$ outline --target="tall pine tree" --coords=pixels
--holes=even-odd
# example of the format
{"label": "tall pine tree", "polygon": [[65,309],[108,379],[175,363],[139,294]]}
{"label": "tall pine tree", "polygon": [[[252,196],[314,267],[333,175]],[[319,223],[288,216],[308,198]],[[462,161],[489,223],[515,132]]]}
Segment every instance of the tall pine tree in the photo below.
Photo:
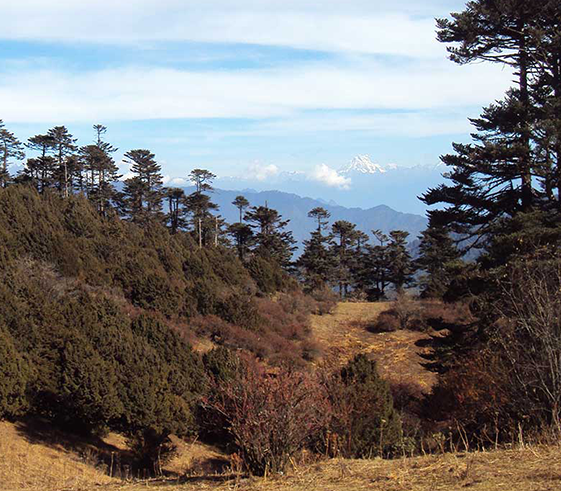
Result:
{"label": "tall pine tree", "polygon": [[123,209],[126,217],[130,220],[134,222],[143,224],[149,221],[163,221],[162,204],[163,197],[162,192],[162,186],[163,178],[161,172],[161,166],[155,161],[155,155],[148,150],[142,149],[128,151],[124,157],[126,163],[130,164],[130,169],[133,176],[125,181],[123,193]]}
{"label": "tall pine tree", "polygon": [[335,258],[332,247],[332,242],[333,238],[332,234],[325,234],[329,221],[330,213],[322,207],[317,207],[308,212],[308,217],[316,221],[317,227],[311,234],[310,239],[304,241],[304,251],[296,263],[301,270],[305,286],[309,291],[320,290],[324,289],[332,283],[336,265]]}
{"label": "tall pine tree", "polygon": [[281,215],[275,210],[266,206],[253,207],[246,213],[245,218],[254,231],[254,245],[252,249],[253,253],[267,260],[271,260],[275,262],[281,267],[286,270],[291,269],[291,262],[295,241],[291,231],[285,230],[290,220],[283,220]]}
{"label": "tall pine tree", "polygon": [[211,213],[218,210],[218,206],[211,199],[208,193],[213,191],[212,183],[216,176],[208,170],[202,169],[194,169],[189,175],[189,179],[195,186],[195,191],[186,197],[184,201],[186,210],[190,215],[191,230],[200,247],[211,245],[217,245],[223,222],[218,215]]}
{"label": "tall pine tree", "polygon": [[47,135],[52,142],[52,150],[57,167],[57,175],[56,179],[59,190],[66,199],[72,192],[72,184],[73,174],[77,169],[76,161],[74,153],[77,149],[75,145],[76,141],[65,126],[57,126],[47,131]]}

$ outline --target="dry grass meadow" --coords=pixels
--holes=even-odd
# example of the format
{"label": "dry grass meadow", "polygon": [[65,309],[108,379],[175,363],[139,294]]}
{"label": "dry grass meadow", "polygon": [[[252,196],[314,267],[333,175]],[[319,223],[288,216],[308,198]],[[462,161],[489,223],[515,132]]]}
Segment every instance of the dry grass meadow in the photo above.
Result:
{"label": "dry grass meadow", "polygon": [[367,353],[373,356],[378,363],[378,367],[382,376],[393,383],[411,382],[419,385],[424,391],[428,391],[435,381],[435,375],[423,369],[419,363],[420,359],[417,355],[422,350],[414,345],[416,341],[427,336],[422,333],[404,330],[385,333],[372,333],[367,330],[368,326],[373,325],[380,313],[389,308],[391,304],[381,303],[339,303],[332,315],[312,316],[312,332],[323,352],[323,359],[333,363],[343,364],[359,353]]}
{"label": "dry grass meadow", "polygon": [[[133,491],[145,489],[164,490],[183,490],[314,491],[345,491],[350,490],[395,491],[473,490],[481,491],[532,491],[561,490],[561,446],[520,446],[491,452],[447,453],[392,460],[344,460],[338,459],[312,460],[304,455],[283,477],[253,478],[241,475],[227,457],[215,449],[198,443],[178,442],[178,453],[165,469],[165,477],[158,479],[144,479],[140,476],[131,476],[127,466],[127,448],[123,438],[113,434],[102,440],[84,441],[58,433],[39,422],[29,425],[2,422],[0,426],[0,491],[75,491],[112,490]],[[426,391],[434,381],[433,376],[423,371],[418,364],[417,350],[413,343],[424,334],[406,331],[377,334],[368,333],[365,328],[388,304],[345,303],[339,305],[333,315],[313,317],[313,334],[324,353],[321,362],[343,363],[359,352],[370,352],[378,361],[382,373],[394,382],[415,381]]]}

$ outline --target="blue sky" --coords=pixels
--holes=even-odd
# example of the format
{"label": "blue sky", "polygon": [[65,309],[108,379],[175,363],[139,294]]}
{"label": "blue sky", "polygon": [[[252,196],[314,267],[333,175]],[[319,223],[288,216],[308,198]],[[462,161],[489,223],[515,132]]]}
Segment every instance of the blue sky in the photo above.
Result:
{"label": "blue sky", "polygon": [[99,122],[109,127],[107,138],[123,152],[135,148],[148,148],[155,153],[168,177],[182,177],[195,167],[208,168],[220,176],[244,176],[247,180],[258,166],[273,166],[280,171],[299,171],[313,175],[319,165],[327,165],[335,171],[357,154],[370,154],[374,161],[408,166],[437,164],[439,155],[450,150],[451,141],[467,141],[470,129],[467,117],[477,116],[483,106],[500,97],[510,82],[510,75],[497,66],[483,64],[461,67],[447,60],[445,48],[435,40],[434,18],[464,9],[462,0],[397,1],[377,0],[158,0],[78,2],[74,0],[0,0],[3,24],[0,34],[0,118],[22,140],[62,123],[85,145],[93,139],[92,125]]}

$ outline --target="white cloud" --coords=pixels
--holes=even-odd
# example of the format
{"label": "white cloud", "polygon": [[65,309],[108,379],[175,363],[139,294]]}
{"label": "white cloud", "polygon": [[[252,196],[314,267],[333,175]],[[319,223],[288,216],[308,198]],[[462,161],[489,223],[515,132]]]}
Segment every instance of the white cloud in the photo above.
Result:
{"label": "white cloud", "polygon": [[127,1],[97,0],[93,2],[78,2],[74,0],[56,0],[48,2],[41,0],[0,0],[3,22],[0,38],[11,39],[104,43],[108,44],[194,41],[199,42],[260,44],[327,51],[394,54],[423,57],[441,56],[442,48],[435,40],[434,14],[446,15],[451,9],[435,0],[419,9],[418,2],[400,2],[398,7],[395,2],[358,0],[324,0],[320,2],[309,0],[247,0],[233,2],[229,0],[143,0]]}
{"label": "white cloud", "polygon": [[340,175],[337,170],[331,168],[325,164],[320,164],[315,167],[309,176],[310,179],[324,184],[330,187],[334,187],[345,190],[349,190],[351,186],[351,179],[347,177]]}
{"label": "white cloud", "polygon": [[273,164],[265,165],[256,162],[248,166],[243,176],[244,179],[254,180],[261,181],[266,181],[276,177],[280,174],[280,168]]}
{"label": "white cloud", "polygon": [[478,115],[479,107],[470,107],[454,108],[430,111],[432,110],[388,112],[377,112],[366,114],[331,112],[327,111],[321,115],[313,114],[303,114],[296,118],[281,118],[274,121],[266,121],[260,124],[253,134],[263,135],[286,134],[292,135],[322,132],[362,132],[371,134],[377,137],[410,137],[419,138],[433,136],[467,134],[472,129],[468,117]]}
{"label": "white cloud", "polygon": [[171,187],[175,186],[178,187],[187,187],[192,185],[192,184],[188,179],[179,177],[172,177],[168,175],[167,175],[163,177],[163,184],[166,186]]}
{"label": "white cloud", "polygon": [[419,110],[484,105],[501,96],[510,81],[510,75],[495,65],[458,67],[444,60],[440,62],[413,63],[399,66],[378,62],[310,63],[297,69],[287,68],[226,71],[194,71],[140,67],[132,67],[76,73],[53,70],[38,70],[32,66],[22,69],[0,70],[0,104],[3,120],[17,122],[80,122],[188,118],[286,118],[307,110],[339,109]]}

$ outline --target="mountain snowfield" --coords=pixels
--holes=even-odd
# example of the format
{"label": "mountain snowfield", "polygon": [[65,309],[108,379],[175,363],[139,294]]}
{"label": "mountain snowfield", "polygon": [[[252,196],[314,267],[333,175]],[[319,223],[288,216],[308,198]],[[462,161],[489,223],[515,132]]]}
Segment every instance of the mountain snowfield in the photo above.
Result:
{"label": "mountain snowfield", "polygon": [[254,164],[243,171],[243,175],[226,177],[219,176],[215,183],[217,187],[228,190],[250,190],[255,192],[275,190],[338,204],[345,207],[368,209],[381,205],[386,205],[400,212],[425,215],[427,207],[417,198],[430,188],[435,187],[445,181],[441,174],[447,169],[444,165],[425,166],[421,165],[407,167],[394,164],[382,164],[374,162],[369,155],[359,155],[337,169],[323,164],[318,165],[311,172],[295,171],[282,171],[277,165]]}
{"label": "mountain snowfield", "polygon": [[367,174],[383,174],[391,170],[397,169],[396,164],[388,164],[383,166],[372,161],[369,155],[360,155],[353,158],[350,162],[339,169],[339,174],[343,174],[346,175],[354,173]]}

